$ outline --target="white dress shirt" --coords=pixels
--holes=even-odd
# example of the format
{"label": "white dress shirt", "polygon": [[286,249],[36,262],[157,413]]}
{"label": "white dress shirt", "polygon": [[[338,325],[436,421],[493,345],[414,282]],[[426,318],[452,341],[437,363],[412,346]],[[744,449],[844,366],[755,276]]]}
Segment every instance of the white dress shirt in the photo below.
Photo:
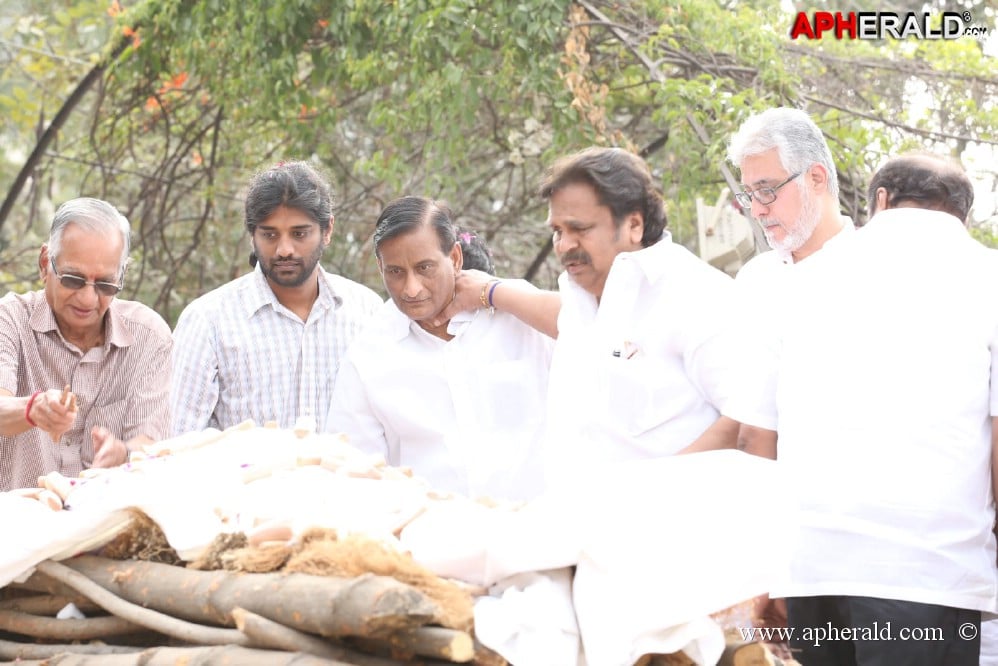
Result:
{"label": "white dress shirt", "polygon": [[449,323],[448,332],[456,337],[446,341],[430,334],[409,319],[389,300],[365,334],[349,351],[342,365],[327,421],[328,428],[346,433],[351,444],[366,451],[382,454],[390,464],[410,467],[438,490],[513,500],[532,498],[542,490],[542,474],[539,462],[539,439],[543,428],[548,371],[554,341],[506,313],[480,310],[456,315]]}
{"label": "white dress shirt", "polygon": [[558,322],[559,335],[552,364],[549,394],[549,435],[546,439],[545,467],[549,483],[567,482],[582,472],[594,472],[609,463],[674,454],[692,442],[716,421],[728,390],[727,371],[738,352],[729,331],[733,318],[733,279],[694,256],[666,233],[657,244],[639,251],[622,253],[615,258],[599,303],[564,272],[559,280],[562,305]]}
{"label": "white dress shirt", "polygon": [[171,400],[173,422],[172,431],[175,435],[208,427],[223,429],[252,418],[259,426],[273,419],[283,428],[291,428],[299,417],[313,416],[321,432],[339,366],[347,348],[383,301],[372,289],[319,268],[319,294],[305,322],[278,301],[258,266],[255,270],[194,300],[182,312],[174,332],[173,377]]}
{"label": "white dress shirt", "polygon": [[[779,293],[788,275],[786,271],[795,264],[792,252],[776,249],[772,249],[756,255],[740,268],[735,277],[740,293],[740,300],[746,300],[750,302],[759,298],[779,300]],[[849,216],[841,215],[840,219],[842,224],[841,230],[826,241],[823,248],[850,236],[855,230],[855,224]]]}
{"label": "white dress shirt", "polygon": [[770,345],[759,345],[759,381],[740,390],[724,413],[742,422],[778,431],[778,459],[790,482],[786,498],[799,504],[797,531],[788,528],[793,559],[786,583],[773,591],[780,596],[843,595],[868,596],[991,611],[995,610],[996,587],[991,486],[991,418],[998,410],[998,340],[998,255],[971,239],[959,220],[945,213],[901,207],[877,213],[863,229],[801,264],[785,295],[790,306],[771,322]]}

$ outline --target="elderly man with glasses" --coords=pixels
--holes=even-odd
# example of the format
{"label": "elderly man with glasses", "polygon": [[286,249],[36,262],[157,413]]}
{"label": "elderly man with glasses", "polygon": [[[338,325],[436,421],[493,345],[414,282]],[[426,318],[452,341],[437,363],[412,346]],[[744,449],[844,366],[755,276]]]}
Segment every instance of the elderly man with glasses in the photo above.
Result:
{"label": "elderly man with glasses", "polygon": [[80,197],[65,203],[55,213],[47,243],[41,247],[38,266],[45,289],[24,294],[9,293],[0,300],[0,491],[37,485],[39,476],[55,471],[71,477],[89,467],[111,467],[125,462],[129,450],[165,436],[169,426],[171,332],[164,319],[143,304],[115,298],[123,286],[129,250],[130,227],[127,219],[106,201]]}
{"label": "elderly man with glasses", "polygon": [[821,131],[805,112],[790,108],[773,108],[748,118],[730,141],[728,159],[740,170],[744,191],[735,194],[736,201],[760,224],[773,251],[761,254],[749,261],[739,272],[735,279],[755,293],[765,293],[766,288],[779,286],[778,281],[783,279],[785,267],[801,261],[822,248],[824,244],[841,232],[854,229],[852,220],[839,214],[837,174],[830,151]]}

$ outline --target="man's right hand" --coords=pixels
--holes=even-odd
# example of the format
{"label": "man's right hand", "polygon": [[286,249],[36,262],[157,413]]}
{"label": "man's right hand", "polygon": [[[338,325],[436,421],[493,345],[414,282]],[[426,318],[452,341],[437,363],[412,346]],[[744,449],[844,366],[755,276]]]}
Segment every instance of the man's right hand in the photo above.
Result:
{"label": "man's right hand", "polygon": [[53,435],[54,440],[70,429],[78,413],[74,399],[71,403],[65,399],[65,391],[57,389],[49,389],[37,395],[31,405],[29,416],[31,421],[40,429]]}

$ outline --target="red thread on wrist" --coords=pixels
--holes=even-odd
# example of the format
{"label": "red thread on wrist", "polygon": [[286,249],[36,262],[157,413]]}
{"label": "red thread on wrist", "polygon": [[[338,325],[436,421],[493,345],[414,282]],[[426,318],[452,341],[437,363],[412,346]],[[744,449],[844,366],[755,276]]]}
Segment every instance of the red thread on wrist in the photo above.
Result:
{"label": "red thread on wrist", "polygon": [[31,419],[30,414],[31,409],[37,396],[44,391],[35,391],[29,398],[26,406],[25,413],[25,420],[33,427],[37,427],[37,424]]}

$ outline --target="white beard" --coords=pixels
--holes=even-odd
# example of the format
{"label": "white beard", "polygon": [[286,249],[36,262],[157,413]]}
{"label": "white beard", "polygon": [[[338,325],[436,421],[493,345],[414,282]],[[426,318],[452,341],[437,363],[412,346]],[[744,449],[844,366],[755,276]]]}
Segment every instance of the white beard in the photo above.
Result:
{"label": "white beard", "polygon": [[[800,190],[802,199],[800,213],[794,224],[788,226],[779,220],[775,220],[776,225],[784,230],[784,237],[778,241],[773,239],[766,229],[765,235],[771,248],[789,253],[797,251],[810,239],[820,220],[821,213],[814,198],[804,186]],[[768,222],[775,222],[771,218]]]}

